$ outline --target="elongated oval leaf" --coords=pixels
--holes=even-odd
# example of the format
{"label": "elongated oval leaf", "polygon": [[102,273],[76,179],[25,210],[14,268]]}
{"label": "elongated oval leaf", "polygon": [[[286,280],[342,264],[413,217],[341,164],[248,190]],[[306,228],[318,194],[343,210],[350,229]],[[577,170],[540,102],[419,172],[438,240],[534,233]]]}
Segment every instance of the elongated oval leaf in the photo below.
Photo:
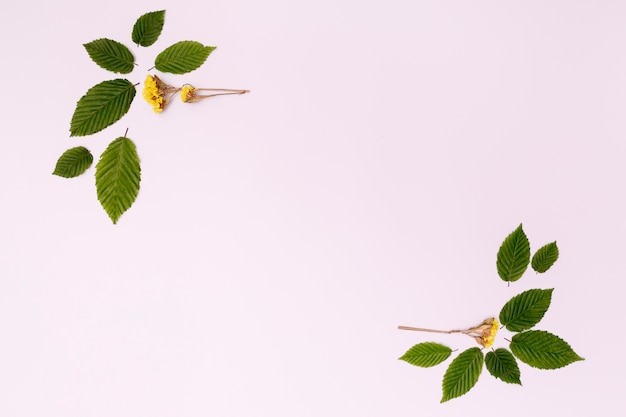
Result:
{"label": "elongated oval leaf", "polygon": [[416,366],[425,367],[432,367],[446,360],[451,355],[452,351],[449,347],[433,342],[423,342],[425,343],[416,344],[411,348],[401,357],[399,359]]}
{"label": "elongated oval leaf", "polygon": [[211,52],[217,48],[209,46],[204,46],[200,43],[195,41],[180,41],[167,48],[156,57],[155,62],[156,69],[163,72],[178,74],[183,74],[194,70],[198,68],[204,63]]}
{"label": "elongated oval leaf", "polygon": [[538,250],[534,255],[531,262],[531,265],[534,270],[539,273],[543,273],[547,271],[557,260],[559,255],[559,251],[557,246],[556,241],[545,245]]}
{"label": "elongated oval leaf", "polygon": [[511,282],[516,281],[523,275],[527,268],[530,261],[530,245],[521,225],[507,237],[502,244],[497,254],[497,270],[499,275],[504,281]]}
{"label": "elongated oval leaf", "polygon": [[72,118],[70,128],[71,136],[86,136],[100,131],[118,121],[121,117],[127,113],[134,98],[136,93],[135,87],[128,80],[122,79],[115,79],[102,82],[89,89],[85,95],[78,102]]}
{"label": "elongated oval leaf", "polygon": [[160,35],[164,26],[165,10],[161,10],[147,13],[139,17],[133,27],[132,34],[132,41],[136,44],[146,47],[154,44]]}
{"label": "elongated oval leaf", "polygon": [[442,403],[449,400],[463,395],[469,391],[476,383],[482,371],[484,357],[482,351],[477,347],[473,347],[459,354],[452,362],[447,369],[443,379],[442,389],[443,389]]}
{"label": "elongated oval leaf", "polygon": [[508,301],[503,307],[500,312],[499,318],[501,324],[505,325],[508,330],[515,332],[520,332],[531,328],[535,325],[542,319],[550,305],[553,289],[531,289],[517,295]]}
{"label": "elongated oval leaf", "polygon": [[93,157],[90,151],[84,147],[80,146],[69,149],[62,154],[57,161],[53,174],[65,178],[72,178],[81,175],[86,169],[90,167],[93,161]]}
{"label": "elongated oval leaf", "polygon": [[115,225],[123,213],[131,207],[137,197],[140,185],[140,178],[141,172],[139,160],[134,142],[126,137],[119,137],[109,144],[96,166],[96,180],[97,198]]}
{"label": "elongated oval leaf", "polygon": [[113,72],[126,74],[131,72],[134,68],[134,56],[127,47],[120,43],[111,39],[101,38],[83,45],[91,58],[96,64],[103,68]]}
{"label": "elongated oval leaf", "polygon": [[503,348],[499,348],[494,351],[488,352],[485,357],[485,364],[487,369],[491,375],[507,383],[517,384],[521,385],[520,375],[520,371],[515,358],[509,350]]}
{"label": "elongated oval leaf", "polygon": [[537,330],[531,330],[516,334],[512,338],[510,345],[512,353],[523,362],[533,367],[541,369],[557,369],[568,365],[576,361],[585,360],[573,351],[570,345],[562,339],[557,336],[545,331]]}

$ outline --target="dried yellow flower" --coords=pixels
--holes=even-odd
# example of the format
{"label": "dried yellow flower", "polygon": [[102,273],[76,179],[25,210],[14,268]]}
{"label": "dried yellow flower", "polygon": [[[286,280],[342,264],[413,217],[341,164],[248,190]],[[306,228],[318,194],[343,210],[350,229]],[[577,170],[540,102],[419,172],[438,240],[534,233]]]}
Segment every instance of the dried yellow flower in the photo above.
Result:
{"label": "dried yellow flower", "polygon": [[156,113],[161,113],[164,109],[169,100],[169,96],[177,92],[179,89],[169,85],[156,76],[148,74],[144,82],[143,97],[152,107]]}
{"label": "dried yellow flower", "polygon": [[184,102],[188,102],[194,98],[196,89],[192,86],[187,84],[183,86],[180,93],[181,99]]}
{"label": "dried yellow flower", "polygon": [[461,333],[469,336],[475,339],[482,347],[488,348],[493,345],[499,324],[494,318],[488,318],[477,326],[463,330],[452,330],[446,331],[420,328],[403,326],[398,326],[399,329],[404,330],[409,330],[426,332],[450,334],[455,333]]}
{"label": "dried yellow flower", "polygon": [[486,349],[492,346],[494,342],[496,334],[498,330],[499,324],[497,320],[493,319],[493,322],[490,328],[485,332],[484,330],[482,337],[483,345]]}

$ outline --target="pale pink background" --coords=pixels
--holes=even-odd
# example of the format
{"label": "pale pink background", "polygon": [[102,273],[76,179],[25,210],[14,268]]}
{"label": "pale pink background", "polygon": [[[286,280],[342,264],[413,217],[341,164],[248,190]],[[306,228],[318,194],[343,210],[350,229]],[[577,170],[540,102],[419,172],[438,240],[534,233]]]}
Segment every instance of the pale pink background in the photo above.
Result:
{"label": "pale pink background", "polygon": [[[2,198],[0,229],[0,415],[10,417],[51,416],[386,416],[549,415],[623,415],[623,320],[626,156],[626,3],[619,1],[239,1],[110,1],[98,4],[61,0],[54,2],[12,2],[4,5],[0,33],[2,86],[0,171]],[[398,331],[397,324],[451,329],[471,325],[497,313],[506,300],[527,288],[555,288],[551,309],[538,327],[561,335],[587,360],[556,371],[540,371],[521,364],[523,387],[502,384],[485,372],[470,394],[440,406],[443,366],[423,370],[397,360],[412,344],[434,339],[462,351],[473,344],[461,336],[434,336]],[[249,88],[252,94],[187,105],[177,102],[158,116],[138,97],[128,115],[115,125],[91,137],[69,138],[69,122],[77,100],[92,85],[115,76],[91,63],[81,44],[106,36],[130,45],[140,66],[126,78],[141,83],[156,54],[177,40],[190,39],[218,47],[202,68],[184,76],[163,75],[165,81],[209,87]],[[114,227],[96,200],[92,168],[79,179],[67,180],[50,175],[57,157],[70,146],[85,145],[98,157],[110,141],[125,132],[137,145],[143,168],[140,196]],[[531,273],[509,287],[495,275],[495,254],[502,239],[522,221],[533,249],[557,239],[562,257],[545,277]],[[139,14],[167,8],[165,29],[157,44],[145,50],[131,46],[130,29]],[[495,347],[507,345],[501,332]]]}

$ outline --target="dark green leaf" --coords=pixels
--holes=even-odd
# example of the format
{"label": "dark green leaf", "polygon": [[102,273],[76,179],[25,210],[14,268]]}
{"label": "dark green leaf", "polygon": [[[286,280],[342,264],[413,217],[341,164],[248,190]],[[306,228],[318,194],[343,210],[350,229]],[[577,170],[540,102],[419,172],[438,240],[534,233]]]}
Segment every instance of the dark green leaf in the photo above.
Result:
{"label": "dark green leaf", "polygon": [[520,377],[520,371],[515,358],[508,349],[499,348],[494,351],[488,352],[485,357],[485,364],[488,371],[496,378],[500,379],[506,383],[521,384]]}
{"label": "dark green leaf", "polygon": [[147,13],[138,18],[138,19],[134,25],[132,32],[132,41],[137,44],[146,47],[155,43],[162,31],[164,24],[165,10],[161,10]]}
{"label": "dark green leaf", "polygon": [[474,347],[468,349],[457,356],[448,367],[444,376],[442,385],[443,393],[441,401],[442,403],[449,400],[463,395],[469,391],[477,382],[482,370],[484,358],[483,353],[478,347]]}
{"label": "dark green leaf", "polygon": [[541,369],[557,369],[568,365],[576,361],[585,360],[574,352],[568,343],[557,336],[545,331],[534,330],[524,332],[513,335],[510,345],[511,350],[516,357],[525,363],[533,367]]}
{"label": "dark green leaf", "polygon": [[527,238],[521,225],[506,238],[499,249],[497,256],[497,270],[499,275],[503,280],[508,282],[517,281],[525,272],[530,261],[530,246]]}
{"label": "dark green leaf", "polygon": [[201,43],[193,41],[181,41],[167,48],[156,57],[155,64],[156,69],[163,72],[178,74],[183,74],[194,70],[198,68],[204,63],[211,52],[217,48],[209,46],[203,46]]}
{"label": "dark green leaf", "polygon": [[114,224],[125,211],[129,209],[135,200],[139,192],[141,170],[139,160],[134,143],[127,137],[119,137],[109,144],[96,166],[96,186],[98,199]]}
{"label": "dark green leaf", "polygon": [[76,177],[82,174],[86,169],[90,167],[93,161],[93,157],[89,150],[84,147],[78,146],[67,150],[60,156],[56,164],[53,174],[61,177],[70,178]]}
{"label": "dark green leaf", "polygon": [[122,44],[116,41],[110,39],[102,38],[90,42],[83,45],[87,51],[92,60],[101,67],[113,72],[126,74],[132,72],[134,65],[134,57],[128,48]]}
{"label": "dark green leaf", "polygon": [[451,355],[452,351],[449,347],[433,342],[423,342],[425,343],[416,344],[411,348],[401,357],[399,359],[416,366],[425,367],[432,367],[446,360]]}
{"label": "dark green leaf", "polygon": [[86,136],[100,131],[116,122],[128,111],[136,93],[135,87],[127,80],[123,79],[117,79],[101,82],[90,89],[78,102],[72,118],[70,128],[71,136]]}
{"label": "dark green leaf", "polygon": [[531,262],[531,266],[536,272],[541,273],[546,272],[557,260],[559,255],[559,251],[557,246],[556,241],[545,245],[538,250],[534,255]]}
{"label": "dark green leaf", "polygon": [[501,324],[505,325],[508,330],[515,332],[519,332],[529,329],[535,325],[542,319],[550,305],[553,289],[541,290],[543,289],[531,289],[517,295],[508,301],[501,310],[499,317]]}

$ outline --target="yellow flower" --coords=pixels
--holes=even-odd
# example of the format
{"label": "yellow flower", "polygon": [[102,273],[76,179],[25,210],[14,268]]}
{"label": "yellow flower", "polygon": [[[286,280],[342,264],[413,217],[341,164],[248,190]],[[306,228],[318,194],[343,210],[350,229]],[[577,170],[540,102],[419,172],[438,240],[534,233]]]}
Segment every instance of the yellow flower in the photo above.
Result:
{"label": "yellow flower", "polygon": [[471,336],[481,345],[486,348],[488,348],[492,346],[494,342],[495,338],[499,325],[495,318],[490,318],[483,321],[480,325],[473,328],[467,330],[465,333]]}
{"label": "yellow flower", "polygon": [[399,329],[404,330],[409,330],[425,332],[440,333],[450,334],[455,333],[461,333],[471,337],[476,340],[479,344],[485,348],[489,348],[493,345],[499,324],[494,318],[488,318],[478,325],[464,330],[437,330],[404,326],[398,326]]}
{"label": "yellow flower", "polygon": [[494,318],[490,328],[483,330],[482,339],[482,345],[486,348],[488,348],[492,346],[494,342],[495,338],[499,325],[499,324]]}
{"label": "yellow flower", "polygon": [[148,74],[144,83],[143,97],[152,107],[155,112],[159,113],[163,111],[168,101],[167,95],[172,94],[178,91],[178,89],[169,85],[161,80],[156,75],[154,76]]}
{"label": "yellow flower", "polygon": [[197,89],[192,86],[187,84],[183,86],[180,93],[181,99],[184,102],[193,102],[195,97],[195,92]]}

